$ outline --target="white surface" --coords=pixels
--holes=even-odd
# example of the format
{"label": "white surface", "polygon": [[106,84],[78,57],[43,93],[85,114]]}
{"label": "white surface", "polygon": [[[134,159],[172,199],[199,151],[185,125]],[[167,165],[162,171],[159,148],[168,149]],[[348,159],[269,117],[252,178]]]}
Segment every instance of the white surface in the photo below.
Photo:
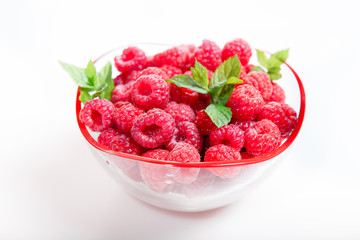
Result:
{"label": "white surface", "polygon": [[[356,1],[303,1],[296,3],[288,1],[263,1],[255,3],[235,1],[183,1],[179,2],[165,1],[34,1],[0,1],[1,136],[0,144],[0,239],[231,239],[360,239],[359,147],[360,61],[359,7]],[[245,38],[253,47],[274,51],[290,47],[289,62],[302,78],[307,94],[306,118],[300,136],[286,162],[259,188],[245,199],[223,208],[208,212],[190,214],[171,212],[152,207],[130,197],[109,177],[92,156],[76,124],[74,103],[76,87],[58,64],[58,60],[81,66],[108,50],[123,44],[140,41],[170,43],[199,43],[205,37],[220,44],[237,37]]]}

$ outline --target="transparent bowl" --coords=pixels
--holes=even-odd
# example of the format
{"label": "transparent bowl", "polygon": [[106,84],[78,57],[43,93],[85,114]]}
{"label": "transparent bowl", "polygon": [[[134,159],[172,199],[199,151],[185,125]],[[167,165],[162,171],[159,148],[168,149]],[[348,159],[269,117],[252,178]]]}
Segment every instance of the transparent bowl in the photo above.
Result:
{"label": "transparent bowl", "polygon": [[[298,75],[286,62],[282,69],[282,78],[278,82],[285,91],[286,95],[286,102],[298,112],[298,123],[290,136],[282,142],[281,146],[269,154],[249,159],[242,159],[241,161],[185,163],[163,161],[117,152],[103,148],[96,140],[99,133],[92,132],[80,121],[79,116],[82,104],[79,100],[79,88],[76,99],[76,114],[79,127],[94,154],[106,171],[131,195],[145,202],[161,208],[178,211],[189,212],[204,211],[224,206],[245,196],[268,176],[286,155],[299,133],[303,122],[305,110],[305,92],[301,81]],[[120,47],[106,53],[94,61],[98,69],[110,61],[113,66],[113,77],[117,76],[116,69],[113,64],[114,57],[121,54],[124,47]],[[174,180],[172,173],[174,170],[181,171],[199,171],[196,180],[189,184],[180,183]],[[143,49],[149,56],[165,50],[172,46],[166,45],[142,43],[132,45]],[[224,179],[212,174],[212,170],[216,168],[227,168],[238,173],[235,177]],[[141,168],[153,169],[154,174],[150,180],[143,181]],[[252,61],[257,55],[253,54]]]}

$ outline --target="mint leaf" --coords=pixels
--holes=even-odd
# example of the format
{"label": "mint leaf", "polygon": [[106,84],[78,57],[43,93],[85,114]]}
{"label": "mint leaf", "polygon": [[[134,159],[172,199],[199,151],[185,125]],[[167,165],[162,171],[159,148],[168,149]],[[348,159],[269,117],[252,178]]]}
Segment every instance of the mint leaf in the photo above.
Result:
{"label": "mint leaf", "polygon": [[234,77],[238,78],[240,74],[241,64],[239,60],[237,55],[231,57],[226,60],[216,69],[211,78],[210,83],[209,90],[210,88],[210,93],[215,101],[217,100],[220,94],[221,90],[224,86],[228,80],[229,78]]}
{"label": "mint leaf", "polygon": [[193,75],[193,78],[198,84],[206,89],[208,89],[209,82],[208,77],[208,72],[206,68],[202,65],[195,59],[195,63],[194,67],[191,67],[191,71]]}
{"label": "mint leaf", "polygon": [[280,67],[281,64],[285,62],[288,57],[288,53],[289,49],[287,49],[275,53],[271,55],[269,59],[268,60],[268,69],[275,67]]}
{"label": "mint leaf", "polygon": [[231,120],[232,114],[231,109],[221,104],[210,104],[205,110],[205,111],[217,127],[219,128],[228,124]]}
{"label": "mint leaf", "polygon": [[96,70],[93,62],[90,60],[88,63],[87,68],[85,70],[85,74],[88,80],[89,84],[96,87],[97,83],[96,82]]}
{"label": "mint leaf", "polygon": [[235,84],[229,84],[227,85],[226,85],[222,88],[221,93],[218,98],[218,102],[223,105],[225,105],[228,101],[235,87]]}
{"label": "mint leaf", "polygon": [[102,91],[101,95],[100,93],[100,98],[109,100],[111,99],[111,95],[114,88],[114,83],[112,77],[112,69],[111,64],[109,61],[99,72],[97,75],[98,82],[99,86],[106,86]]}
{"label": "mint leaf", "polygon": [[256,49],[257,55],[258,60],[260,64],[266,68],[267,68],[268,62],[268,60],[264,52],[260,51],[261,50]]}
{"label": "mint leaf", "polygon": [[190,76],[186,74],[182,74],[173,77],[170,79],[166,80],[166,81],[174,84],[179,87],[184,87],[190,89],[199,93],[207,94],[208,93],[207,88],[203,87]]}
{"label": "mint leaf", "polygon": [[281,78],[282,76],[279,72],[276,72],[272,73],[268,73],[270,79],[273,80],[277,80]]}
{"label": "mint leaf", "polygon": [[226,84],[239,84],[243,83],[243,80],[240,79],[236,77],[231,77],[227,80]]}
{"label": "mint leaf", "polygon": [[85,89],[85,92],[82,88],[80,91],[80,93],[81,93],[79,97],[79,100],[83,103],[84,103],[89,100],[92,100],[93,99],[90,95]]}
{"label": "mint leaf", "polygon": [[259,66],[253,66],[255,67],[251,68],[250,72],[257,71],[263,71],[264,73],[264,70]]}
{"label": "mint leaf", "polygon": [[81,68],[59,61],[60,65],[62,66],[64,70],[68,72],[76,84],[82,88],[94,89],[93,88],[93,86],[89,81],[85,73],[85,69]]}

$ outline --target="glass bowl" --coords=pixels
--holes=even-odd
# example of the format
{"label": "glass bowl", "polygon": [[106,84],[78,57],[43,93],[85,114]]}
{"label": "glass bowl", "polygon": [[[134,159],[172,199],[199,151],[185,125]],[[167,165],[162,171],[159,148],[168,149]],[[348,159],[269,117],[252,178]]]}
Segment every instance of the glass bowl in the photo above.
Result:
{"label": "glass bowl", "polygon": [[[80,121],[79,116],[82,104],[79,100],[80,92],[78,88],[76,100],[76,112],[78,124],[81,132],[89,144],[90,148],[106,171],[131,195],[145,202],[161,208],[178,211],[189,212],[204,211],[224,206],[244,196],[257,185],[263,181],[286,155],[299,133],[303,122],[305,110],[305,92],[301,81],[298,75],[286,62],[282,68],[282,78],[276,82],[286,91],[286,102],[298,112],[298,123],[290,136],[274,151],[265,155],[239,161],[186,163],[163,161],[117,152],[102,147],[96,140],[99,133],[92,132]],[[114,57],[121,54],[125,47],[119,47],[104,54],[95,61],[96,67],[99,69],[109,61],[113,64],[113,77],[119,75],[113,63]],[[193,171],[198,172],[196,180],[190,184],[177,182],[173,177],[173,171]],[[169,48],[170,45],[139,43],[130,46],[136,46],[144,50],[148,56],[153,55]],[[211,173],[217,168],[223,168],[238,173],[234,177],[223,179]],[[141,177],[143,168],[150,169],[154,172],[150,179]],[[253,53],[252,59],[253,61],[257,53]]]}

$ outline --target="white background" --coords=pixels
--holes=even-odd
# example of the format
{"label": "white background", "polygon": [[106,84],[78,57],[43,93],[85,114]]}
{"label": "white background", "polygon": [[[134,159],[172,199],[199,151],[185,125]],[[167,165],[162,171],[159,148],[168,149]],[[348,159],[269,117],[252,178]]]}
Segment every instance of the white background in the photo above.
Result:
{"label": "white background", "polygon": [[[60,1],[0,0],[0,128],[0,239],[294,239],[360,239],[360,159],[359,155],[360,119],[360,59],[360,7],[356,1],[212,1],[81,1],[66,0]],[[182,43],[200,43],[203,38],[214,40],[220,45],[237,37],[245,38],[253,47],[273,52],[290,47],[289,63],[298,72],[303,81],[307,96],[306,118],[299,138],[287,159],[267,181],[247,197],[226,207],[202,213],[177,213],[152,207],[131,197],[108,176],[91,154],[77,126],[75,115],[75,98],[76,86],[58,64],[58,60],[84,67],[88,61],[117,46],[133,42]]]}

